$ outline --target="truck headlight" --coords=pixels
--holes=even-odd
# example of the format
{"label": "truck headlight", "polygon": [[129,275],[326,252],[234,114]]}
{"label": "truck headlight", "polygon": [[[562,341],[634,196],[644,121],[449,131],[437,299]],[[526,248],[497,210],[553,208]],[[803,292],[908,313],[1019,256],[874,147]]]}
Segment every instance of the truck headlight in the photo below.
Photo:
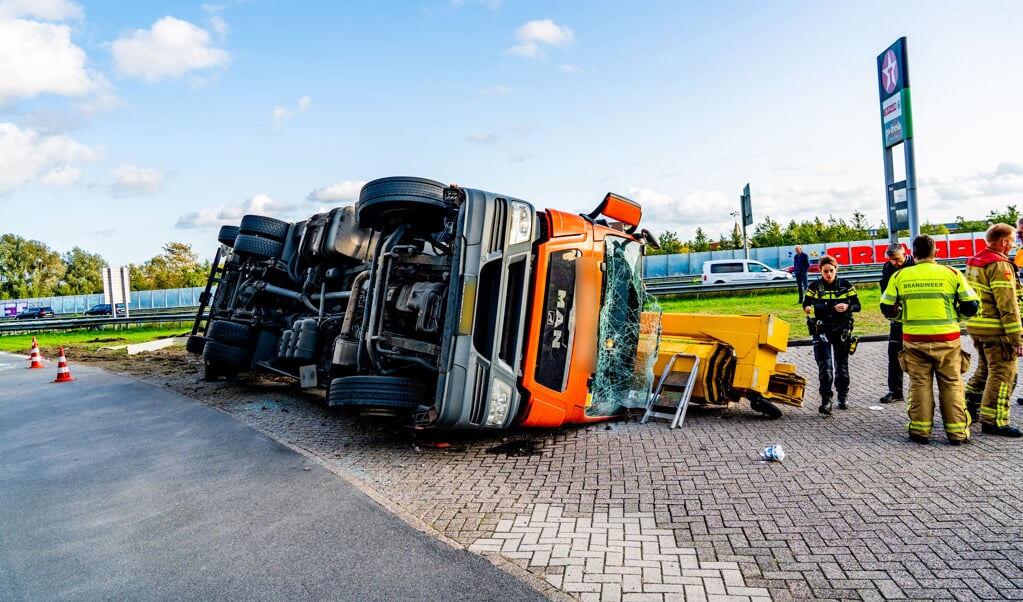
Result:
{"label": "truck headlight", "polygon": [[522,202],[512,201],[510,204],[510,228],[508,238],[508,244],[512,245],[529,241],[532,237],[533,215],[529,205]]}
{"label": "truck headlight", "polygon": [[511,406],[512,390],[510,385],[502,381],[494,380],[491,387],[487,418],[485,424],[488,427],[499,427],[503,426],[508,415]]}

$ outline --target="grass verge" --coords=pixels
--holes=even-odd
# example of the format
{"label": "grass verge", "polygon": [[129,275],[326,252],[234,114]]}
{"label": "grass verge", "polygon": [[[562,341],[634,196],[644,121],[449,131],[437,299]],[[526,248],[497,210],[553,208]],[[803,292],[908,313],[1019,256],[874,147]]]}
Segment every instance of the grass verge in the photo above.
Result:
{"label": "grass verge", "polygon": [[183,330],[176,325],[154,326],[144,326],[125,328],[106,328],[99,330],[81,330],[54,332],[43,331],[35,333],[0,336],[0,351],[28,354],[31,350],[33,335],[39,347],[45,349],[54,349],[61,347],[95,351],[102,347],[111,347],[146,342],[169,337],[186,336],[191,329]]}
{"label": "grass verge", "polygon": [[[790,323],[790,340],[808,338],[805,322],[806,316],[798,302],[795,291],[770,291],[754,292],[717,296],[705,295],[658,299],[664,312],[691,313],[717,315],[770,314]],[[880,291],[877,286],[866,286],[857,290],[862,310],[855,314],[854,333],[858,335],[873,334],[886,334],[889,330],[889,322],[879,311]]]}
{"label": "grass verge", "polygon": [[[664,312],[694,313],[721,315],[769,314],[788,322],[790,326],[790,340],[808,338],[804,314],[793,291],[754,291],[737,294],[714,294],[658,299]],[[187,335],[190,330],[169,324],[162,326],[145,326],[113,329],[48,332],[0,336],[0,351],[29,354],[33,335],[39,345],[42,349],[60,347],[82,349],[94,352],[101,347],[140,343],[170,337]],[[868,285],[857,290],[863,310],[855,315],[855,334],[887,334],[890,325],[878,309],[880,291],[878,287]]]}

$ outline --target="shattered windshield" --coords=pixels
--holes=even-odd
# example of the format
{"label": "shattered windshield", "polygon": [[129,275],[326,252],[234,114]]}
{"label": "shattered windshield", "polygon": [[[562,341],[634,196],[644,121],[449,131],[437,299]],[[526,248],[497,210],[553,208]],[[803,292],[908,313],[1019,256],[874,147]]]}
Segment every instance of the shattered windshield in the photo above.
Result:
{"label": "shattered windshield", "polygon": [[[653,377],[653,363],[656,358],[657,335],[659,331],[659,307],[649,307],[643,286],[641,270],[642,246],[633,240],[610,236],[605,239],[605,261],[598,329],[597,371],[592,390],[593,394],[591,405],[587,409],[587,415],[604,416],[615,414],[622,408],[644,407]],[[642,314],[647,303],[647,315]]]}

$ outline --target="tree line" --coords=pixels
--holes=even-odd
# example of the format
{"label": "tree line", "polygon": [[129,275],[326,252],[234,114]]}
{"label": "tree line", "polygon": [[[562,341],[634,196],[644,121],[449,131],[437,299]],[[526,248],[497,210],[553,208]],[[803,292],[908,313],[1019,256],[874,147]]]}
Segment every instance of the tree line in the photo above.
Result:
{"label": "tree line", "polygon": [[[854,241],[872,239],[887,240],[890,232],[883,220],[877,229],[869,224],[862,213],[854,212],[850,222],[829,215],[826,222],[817,217],[812,220],[798,222],[792,220],[785,226],[767,216],[746,234],[750,247],[773,247]],[[674,231],[664,231],[658,238],[660,249],[647,248],[648,255],[685,253],[743,248],[741,228],[737,225],[728,235],[720,234],[717,239],[711,239],[701,226],[697,228],[693,239],[682,242]],[[968,220],[962,216],[956,216],[956,232],[983,232],[993,223],[1005,223],[1015,226],[1020,215],[1015,205],[1010,205],[1003,211],[991,211],[984,220]],[[933,235],[949,234],[949,230],[945,225],[926,222],[920,225],[920,232]],[[899,231],[899,236],[909,236],[909,231]]]}
{"label": "tree line", "polygon": [[[12,234],[2,234],[0,238],[0,299],[10,299],[103,293],[102,269],[110,266],[101,256],[76,247],[64,254],[58,253],[42,242],[25,238]],[[140,264],[129,264],[131,290],[152,290],[204,286],[211,268],[209,260],[201,261],[190,245],[178,242],[169,242],[162,247],[163,252]]]}
{"label": "tree line", "polygon": [[[45,243],[11,234],[2,234],[0,238],[0,299],[28,298],[101,293],[103,289],[101,270],[109,265],[101,256],[77,247],[63,254],[53,251]],[[770,247],[865,240],[873,237],[882,240],[888,239],[888,229],[884,222],[876,229],[869,224],[862,213],[854,212],[850,222],[829,215],[825,222],[818,218],[802,222],[790,221],[785,227],[767,216],[748,233],[750,247]],[[153,290],[204,286],[211,268],[209,260],[200,261],[198,255],[187,243],[169,242],[163,246],[163,252],[140,264],[129,264],[131,290]],[[681,241],[674,231],[665,231],[658,237],[660,249],[648,248],[647,254],[672,254],[742,248],[742,234],[738,227],[713,241],[699,226],[692,240]],[[1014,204],[1001,211],[991,211],[984,220],[969,220],[957,215],[956,230],[960,232],[981,232],[994,222],[1015,225],[1020,214]],[[943,225],[926,222],[920,226],[921,233],[946,234],[950,231]],[[899,236],[908,236],[908,231],[901,231]]]}

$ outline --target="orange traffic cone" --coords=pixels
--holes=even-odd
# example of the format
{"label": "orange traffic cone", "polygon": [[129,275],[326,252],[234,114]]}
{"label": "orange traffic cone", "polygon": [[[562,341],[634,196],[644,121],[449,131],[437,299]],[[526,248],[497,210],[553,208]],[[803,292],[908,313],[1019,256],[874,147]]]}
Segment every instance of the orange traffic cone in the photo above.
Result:
{"label": "orange traffic cone", "polygon": [[32,341],[32,345],[30,357],[31,363],[29,367],[31,369],[38,368],[42,368],[46,367],[43,365],[41,355],[35,338],[33,335]]}
{"label": "orange traffic cone", "polygon": [[54,382],[66,382],[75,380],[70,374],[67,361],[62,346],[59,349],[59,357],[57,377]]}

